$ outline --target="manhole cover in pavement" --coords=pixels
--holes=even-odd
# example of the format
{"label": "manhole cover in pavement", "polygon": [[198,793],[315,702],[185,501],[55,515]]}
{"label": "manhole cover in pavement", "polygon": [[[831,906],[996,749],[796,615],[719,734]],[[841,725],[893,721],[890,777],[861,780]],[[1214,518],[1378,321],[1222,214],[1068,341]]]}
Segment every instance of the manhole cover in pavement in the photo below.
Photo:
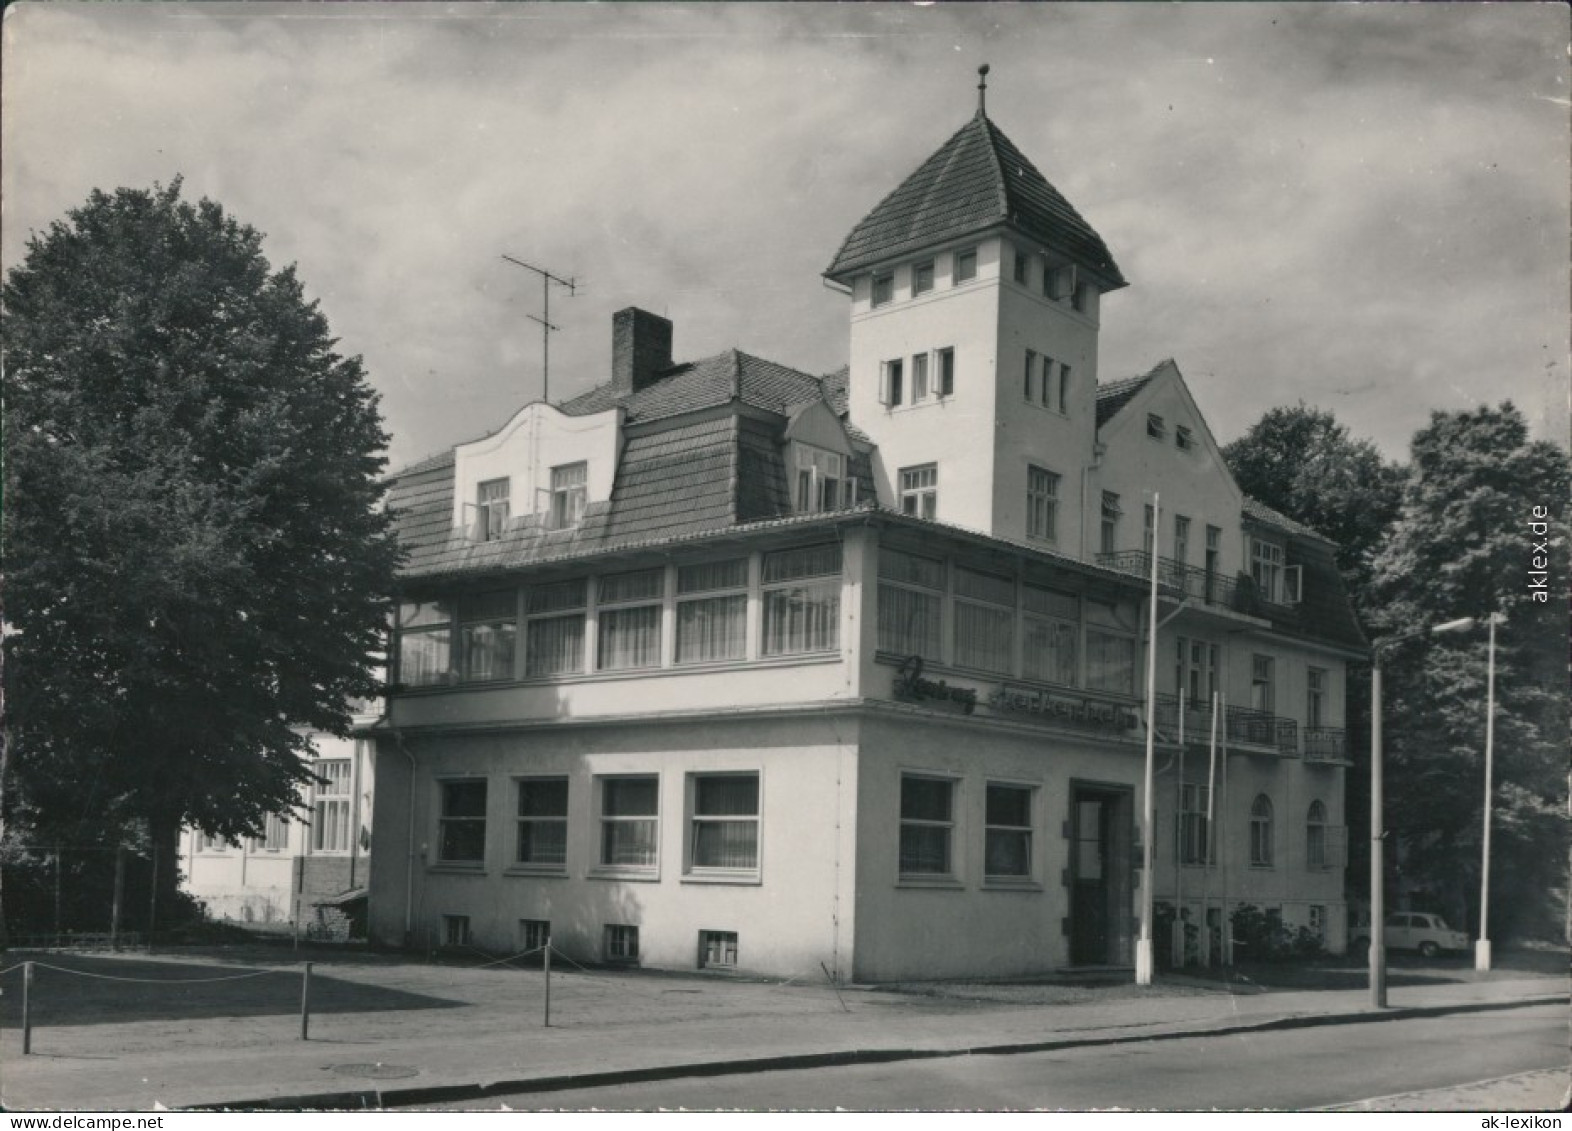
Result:
{"label": "manhole cover in pavement", "polygon": [[375,1079],[395,1079],[413,1077],[419,1075],[419,1070],[413,1067],[378,1063],[357,1063],[331,1066],[330,1070],[336,1074],[349,1077]]}

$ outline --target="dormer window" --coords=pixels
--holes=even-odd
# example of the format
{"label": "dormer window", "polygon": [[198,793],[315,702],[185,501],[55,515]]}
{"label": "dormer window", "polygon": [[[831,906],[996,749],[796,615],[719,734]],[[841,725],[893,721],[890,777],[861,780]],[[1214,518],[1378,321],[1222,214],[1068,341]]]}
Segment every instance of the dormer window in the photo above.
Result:
{"label": "dormer window", "polygon": [[931,259],[913,265],[912,290],[914,296],[922,294],[932,290],[934,286],[934,263]]}
{"label": "dormer window", "polygon": [[794,508],[797,513],[814,513],[835,509],[843,505],[843,498],[848,486],[845,475],[845,460],[842,454],[795,441],[792,446],[794,451],[793,461],[795,473]]}
{"label": "dormer window", "polygon": [[510,513],[510,480],[505,477],[479,483],[477,489],[477,515],[474,538],[478,541],[490,541],[500,537]]}
{"label": "dormer window", "polygon": [[1261,597],[1268,602],[1278,602],[1280,598],[1284,556],[1283,545],[1259,539],[1252,539],[1252,578]]}
{"label": "dormer window", "polygon": [[1190,428],[1183,426],[1175,426],[1175,439],[1176,447],[1184,451],[1194,450],[1194,437]]}
{"label": "dormer window", "polygon": [[875,273],[872,278],[872,291],[871,300],[874,307],[882,306],[892,301],[894,290],[894,277],[893,272]]}
{"label": "dormer window", "polygon": [[560,530],[575,527],[582,521],[586,502],[587,476],[587,463],[581,462],[551,468],[550,528]]}
{"label": "dormer window", "polygon": [[1147,418],[1146,431],[1148,437],[1161,441],[1166,437],[1166,426],[1163,417],[1157,414],[1148,414]]}
{"label": "dormer window", "polygon": [[954,257],[954,282],[958,284],[969,281],[975,278],[977,274],[977,249],[973,247],[957,251]]}

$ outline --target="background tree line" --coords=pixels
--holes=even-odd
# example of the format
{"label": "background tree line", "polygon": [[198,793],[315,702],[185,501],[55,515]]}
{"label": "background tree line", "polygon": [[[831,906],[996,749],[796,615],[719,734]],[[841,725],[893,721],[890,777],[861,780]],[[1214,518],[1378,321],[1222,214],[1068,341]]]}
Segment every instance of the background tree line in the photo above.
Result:
{"label": "background tree line", "polygon": [[[1498,631],[1490,927],[1491,938],[1563,935],[1568,917],[1568,465],[1567,454],[1552,443],[1531,440],[1523,415],[1508,402],[1461,411],[1437,411],[1413,437],[1407,464],[1390,463],[1369,441],[1356,438],[1328,412],[1305,406],[1273,409],[1223,452],[1242,490],[1340,543],[1339,567],[1371,643],[1466,616],[1504,615]],[[1385,815],[1389,898],[1443,913],[1455,925],[1477,935],[1484,794],[1487,634],[1483,624],[1472,632],[1406,640],[1387,649],[1384,670]],[[1349,893],[1368,897],[1370,665],[1349,666],[1347,728],[1355,765],[1348,775]],[[1535,544],[1549,541],[1551,551],[1545,601],[1535,601],[1528,576]],[[1534,506],[1548,510],[1548,537],[1530,533]]]}

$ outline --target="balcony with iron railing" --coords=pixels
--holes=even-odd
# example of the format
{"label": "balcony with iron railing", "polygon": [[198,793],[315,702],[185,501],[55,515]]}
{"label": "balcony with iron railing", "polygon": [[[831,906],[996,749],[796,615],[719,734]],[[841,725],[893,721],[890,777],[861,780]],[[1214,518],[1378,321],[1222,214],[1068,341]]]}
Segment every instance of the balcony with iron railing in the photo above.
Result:
{"label": "balcony with iron railing", "polygon": [[1308,763],[1318,763],[1338,765],[1350,765],[1351,761],[1348,750],[1345,728],[1318,726],[1308,726],[1303,729],[1304,760]]}
{"label": "balcony with iron railing", "polygon": [[[1227,706],[1220,721],[1220,736],[1231,745],[1252,747],[1273,752],[1279,756],[1299,757],[1298,724],[1295,720],[1244,707]],[[1187,703],[1184,712],[1184,731],[1187,744],[1207,744],[1211,731],[1211,710],[1207,705],[1191,705]],[[1156,726],[1171,738],[1176,738],[1179,728],[1179,702],[1177,696],[1159,693],[1155,699]],[[1332,728],[1318,728],[1324,732]]]}
{"label": "balcony with iron railing", "polygon": [[[1281,601],[1266,597],[1245,575],[1239,579],[1230,578],[1217,571],[1191,566],[1170,558],[1159,557],[1157,561],[1158,586],[1172,596],[1176,595],[1204,605],[1256,616],[1263,615],[1262,605],[1282,605]],[[1127,550],[1097,554],[1097,564],[1130,575],[1149,580],[1152,572],[1152,557],[1147,551]]]}

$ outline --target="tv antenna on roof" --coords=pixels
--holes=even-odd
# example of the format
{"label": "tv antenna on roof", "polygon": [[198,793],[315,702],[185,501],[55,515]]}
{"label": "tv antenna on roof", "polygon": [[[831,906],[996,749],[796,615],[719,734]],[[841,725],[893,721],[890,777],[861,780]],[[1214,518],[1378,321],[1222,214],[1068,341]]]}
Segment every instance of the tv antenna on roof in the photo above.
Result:
{"label": "tv antenna on roof", "polygon": [[543,384],[542,400],[549,402],[549,334],[560,329],[549,321],[549,308],[550,288],[552,284],[567,288],[570,297],[577,297],[577,285],[573,278],[563,279],[550,272],[503,253],[501,258],[515,265],[533,272],[541,276],[543,291],[541,316],[525,315],[531,320],[537,322],[542,328],[543,370],[542,376]]}

